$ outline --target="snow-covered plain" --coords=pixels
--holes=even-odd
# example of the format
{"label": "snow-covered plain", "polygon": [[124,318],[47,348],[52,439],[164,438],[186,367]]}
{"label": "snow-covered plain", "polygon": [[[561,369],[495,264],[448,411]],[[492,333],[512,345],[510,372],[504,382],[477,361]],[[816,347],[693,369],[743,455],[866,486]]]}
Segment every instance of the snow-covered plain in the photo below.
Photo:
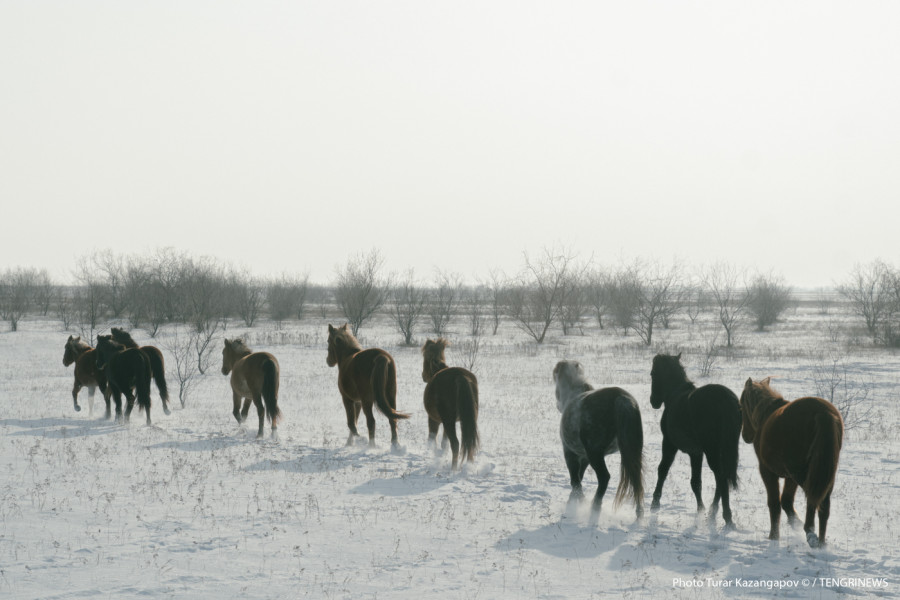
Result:
{"label": "snow-covered plain", "polygon": [[[72,370],[61,363],[66,334],[57,322],[29,319],[0,337],[0,598],[188,597],[193,598],[589,598],[610,595],[629,598],[770,597],[832,598],[840,594],[896,596],[900,588],[898,392],[900,357],[890,351],[848,344],[856,321],[835,309],[825,316],[810,306],[793,310],[769,332],[740,331],[734,356],[719,358],[707,379],[699,376],[703,345],[714,336],[715,324],[677,320],[647,349],[634,336],[588,326],[584,336],[556,336],[540,347],[506,322],[497,336],[484,336],[475,371],[480,380],[480,455],[459,473],[449,472],[449,453],[437,458],[428,447],[419,348],[402,346],[386,320],[363,327],[361,343],[391,351],[399,367],[398,408],[413,415],[400,425],[400,451],[391,451],[387,421],[377,413],[377,447],[344,446],[347,430],[334,370],[326,367],[326,319],[312,318],[279,327],[267,321],[250,330],[231,324],[227,336],[244,335],[254,349],[275,353],[281,364],[280,405],[285,416],[276,439],[255,440],[256,416],[240,428],[232,417],[230,388],[217,363],[200,382],[185,405],[164,416],[154,386],[153,427],[135,412],[129,427],[103,420],[100,393],[90,416],[84,390],[79,414],[71,404]],[[661,510],[635,522],[633,506],[613,507],[609,492],[597,525],[590,525],[587,506],[567,511],[568,487],[550,371],[559,358],[580,359],[594,387],[620,385],[637,397],[644,422],[647,508],[660,455],[659,413],[649,406],[650,359],[658,351],[683,351],[688,374],[698,385],[718,381],[739,393],[747,377],[776,376],[775,386],[788,398],[812,394],[824,370],[837,360],[857,392],[866,385],[872,425],[847,432],[836,483],[826,549],[810,550],[801,531],[783,525],[781,542],[769,542],[767,503],[752,447],[740,442],[740,489],[731,496],[737,530],[724,532],[721,517],[713,524],[694,510],[687,457],[680,453],[666,482]],[[711,501],[713,477],[704,465],[704,500]],[[618,456],[609,459],[613,488],[618,482]],[[590,499],[597,481],[589,469],[584,490]],[[135,329],[138,342],[163,345]],[[802,516],[806,499],[798,491],[797,508]],[[464,338],[460,322],[450,341]],[[448,363],[461,363],[451,345]],[[176,379],[169,373],[169,385],[177,398]]]}

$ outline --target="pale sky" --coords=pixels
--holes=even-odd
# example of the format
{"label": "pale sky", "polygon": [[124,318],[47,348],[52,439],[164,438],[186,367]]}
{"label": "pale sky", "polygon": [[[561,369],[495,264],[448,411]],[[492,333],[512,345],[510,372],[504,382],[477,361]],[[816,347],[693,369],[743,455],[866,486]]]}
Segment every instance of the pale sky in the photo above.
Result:
{"label": "pale sky", "polygon": [[826,286],[844,278],[855,263],[880,259],[900,264],[900,2],[796,2],[672,2],[375,1],[129,2],[2,0],[0,7],[0,266],[43,266],[60,279],[68,277],[77,257],[98,248],[143,255],[162,245],[248,267],[259,275],[309,272],[314,281],[326,283],[349,256],[378,247],[391,271],[412,267],[427,280],[438,267],[473,279],[494,267],[515,273],[524,253],[559,244],[610,266],[634,257],[681,261],[689,267],[720,260],[781,274],[794,286]]}

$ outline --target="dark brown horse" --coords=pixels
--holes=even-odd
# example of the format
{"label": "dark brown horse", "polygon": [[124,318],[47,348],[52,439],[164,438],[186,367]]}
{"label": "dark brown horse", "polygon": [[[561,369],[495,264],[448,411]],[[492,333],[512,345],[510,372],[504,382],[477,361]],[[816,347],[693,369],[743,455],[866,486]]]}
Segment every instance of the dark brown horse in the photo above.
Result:
{"label": "dark brown horse", "polygon": [[[792,526],[798,519],[793,504],[797,487],[802,488],[808,498],[804,529],[810,547],[824,546],[831,497],[841,450],[844,427],[840,412],[830,403],[818,397],[804,397],[788,402],[776,391],[770,387],[770,378],[757,382],[747,379],[740,401],[742,417],[742,436],[745,442],[753,444],[759,463],[759,470],[767,492],[767,502],[770,514],[770,539],[779,539],[780,512],[783,508]],[[819,516],[818,536],[813,532],[816,511]],[[783,493],[779,493],[779,478],[785,478]]]}
{"label": "dark brown horse", "polygon": [[151,424],[150,408],[151,404],[150,395],[151,367],[148,358],[137,349],[127,348],[115,341],[108,335],[99,335],[96,351],[97,355],[96,366],[103,370],[116,405],[116,419],[122,420],[122,394],[127,398],[127,405],[123,419],[128,422],[136,399],[140,410],[146,412],[147,425]]}
{"label": "dark brown horse", "polygon": [[554,369],[553,376],[556,387],[557,407],[561,414],[560,433],[566,463],[570,476],[571,490],[569,502],[583,500],[582,481],[588,465],[592,467],[598,479],[598,487],[592,503],[592,519],[598,519],[602,501],[610,480],[610,474],[605,462],[605,456],[617,452],[621,454],[620,479],[614,503],[617,507],[628,495],[633,499],[637,517],[641,517],[643,513],[643,430],[640,410],[634,397],[622,388],[612,387],[595,390],[585,379],[582,365],[576,361],[559,361]]}
{"label": "dark brown horse", "polygon": [[715,491],[710,514],[711,519],[715,517],[721,499],[726,528],[733,527],[729,490],[737,487],[738,450],[741,425],[741,415],[737,396],[729,389],[719,384],[709,384],[697,388],[687,377],[679,356],[659,354],[652,359],[650,404],[656,409],[665,406],[660,423],[663,435],[661,460],[658,469],[658,479],[650,509],[659,510],[663,485],[677,452],[681,451],[689,455],[691,466],[691,487],[696,499],[698,511],[704,508],[701,492],[703,456],[715,476]]}
{"label": "dark brown horse", "polygon": [[106,419],[111,418],[110,391],[107,385],[106,378],[102,370],[97,368],[96,362],[97,356],[96,351],[79,337],[70,335],[65,346],[63,361],[64,366],[68,367],[74,363],[74,385],[72,390],[73,404],[76,411],[81,411],[77,398],[80,391],[84,386],[88,388],[89,412],[92,416],[95,390],[99,387],[106,403]]}
{"label": "dark brown horse", "polygon": [[[271,424],[273,438],[277,436],[277,427],[281,414],[277,404],[279,387],[279,363],[273,355],[267,352],[254,352],[240,339],[231,340],[225,339],[223,352],[222,375],[231,374],[230,382],[233,394],[233,415],[240,424],[247,419],[251,401],[256,405],[259,421],[257,438],[262,438],[264,433],[264,424],[267,416]],[[241,398],[245,399],[242,410],[241,406]]]}
{"label": "dark brown horse", "polygon": [[146,355],[151,365],[152,375],[162,400],[164,406],[168,411],[168,395],[167,384],[165,378],[165,368],[164,359],[161,351],[156,346],[139,346],[128,332],[116,327],[111,327],[111,332],[112,339],[128,348],[136,348]]}
{"label": "dark brown horse", "polygon": [[436,437],[441,424],[444,428],[442,448],[446,446],[448,439],[452,450],[452,469],[457,470],[460,453],[460,441],[456,433],[456,422],[459,421],[462,439],[462,460],[473,461],[480,442],[477,426],[479,403],[477,378],[472,372],[460,367],[447,367],[443,353],[449,342],[443,338],[439,338],[435,341],[428,339],[422,347],[422,352],[424,360],[422,378],[427,384],[424,391],[424,405],[428,415],[429,441],[436,446]]}
{"label": "dark brown horse", "polygon": [[345,408],[350,433],[346,445],[351,445],[355,437],[359,436],[356,425],[361,408],[366,416],[370,446],[374,446],[375,422],[373,411],[373,404],[388,418],[392,435],[392,446],[398,446],[397,423],[398,419],[407,419],[410,415],[396,411],[396,365],[390,354],[383,350],[374,348],[364,350],[345,324],[338,329],[329,324],[328,351],[326,362],[331,367],[338,366],[338,385]]}

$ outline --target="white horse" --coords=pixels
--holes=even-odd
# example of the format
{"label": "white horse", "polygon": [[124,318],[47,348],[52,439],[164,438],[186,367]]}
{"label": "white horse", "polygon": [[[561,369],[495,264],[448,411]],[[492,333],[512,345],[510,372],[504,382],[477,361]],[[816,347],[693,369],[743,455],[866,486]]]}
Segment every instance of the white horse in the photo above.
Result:
{"label": "white horse", "polygon": [[621,388],[612,387],[595,390],[585,380],[582,365],[576,361],[560,361],[553,370],[558,409],[561,413],[560,434],[572,488],[569,501],[581,501],[584,496],[581,483],[588,464],[592,467],[598,477],[598,487],[592,503],[592,516],[596,519],[611,476],[605,462],[605,455],[621,452],[620,480],[614,502],[617,507],[628,495],[634,500],[637,517],[641,518],[643,511],[643,434],[640,410],[633,396]]}

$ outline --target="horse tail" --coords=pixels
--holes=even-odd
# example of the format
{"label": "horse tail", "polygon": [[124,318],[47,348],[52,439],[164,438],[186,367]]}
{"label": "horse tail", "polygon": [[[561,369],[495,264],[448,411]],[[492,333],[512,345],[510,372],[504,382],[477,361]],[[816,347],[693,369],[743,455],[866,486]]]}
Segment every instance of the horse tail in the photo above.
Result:
{"label": "horse tail", "polygon": [[396,389],[396,373],[393,367],[391,359],[383,354],[379,354],[373,361],[373,369],[371,375],[371,383],[376,404],[379,410],[389,419],[393,420],[404,419],[408,419],[410,415],[398,412],[387,402],[387,392],[389,384],[393,384],[394,389]]}
{"label": "horse tail", "polygon": [[809,467],[806,480],[802,486],[806,494],[809,505],[818,509],[823,499],[830,494],[834,484],[842,443],[843,431],[843,423],[839,414],[833,414],[829,411],[817,413],[814,418],[814,433],[808,456],[808,463]]}
{"label": "horse tail", "polygon": [[466,378],[457,378],[456,387],[457,411],[459,416],[461,433],[461,461],[473,460],[477,449],[480,445],[480,440],[477,425],[478,404],[477,387]]}
{"label": "horse tail", "polygon": [[279,379],[279,370],[274,360],[267,358],[262,364],[263,375],[262,394],[265,405],[268,418],[273,428],[275,428],[281,416],[281,412],[277,405],[277,395]]}
{"label": "horse tail", "polygon": [[643,481],[643,433],[642,422],[639,408],[630,396],[620,395],[615,399],[616,436],[621,458],[620,479],[614,501],[614,506],[619,506],[626,497],[630,496],[634,501],[636,507],[642,507],[644,494]]}
{"label": "horse tail", "polygon": [[144,353],[149,360],[151,369],[152,376],[158,390],[164,406],[167,406],[169,397],[165,375],[164,360],[161,352],[156,347],[147,347]]}
{"label": "horse tail", "polygon": [[152,375],[152,367],[149,359],[144,353],[137,350],[133,350],[138,358],[136,365],[135,377],[137,402],[139,411],[145,411],[149,415],[151,404],[150,391],[150,387]]}
{"label": "horse tail", "polygon": [[724,471],[726,482],[732,489],[738,489],[739,444],[742,424],[742,418],[739,406],[736,401],[728,404],[729,411],[723,415],[719,451],[721,467]]}

